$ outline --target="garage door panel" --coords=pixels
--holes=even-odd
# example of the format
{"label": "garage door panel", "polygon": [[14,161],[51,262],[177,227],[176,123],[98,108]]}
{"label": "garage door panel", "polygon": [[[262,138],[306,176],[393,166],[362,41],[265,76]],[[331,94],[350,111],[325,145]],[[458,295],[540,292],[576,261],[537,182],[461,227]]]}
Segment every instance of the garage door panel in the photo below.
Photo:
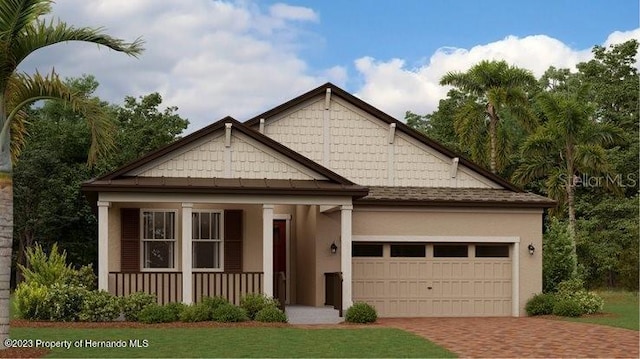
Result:
{"label": "garage door panel", "polygon": [[415,258],[389,257],[389,251],[385,251],[385,257],[368,258],[364,257],[353,258],[353,295],[355,301],[365,301],[375,306],[381,316],[507,316],[511,314],[512,276],[512,258]]}

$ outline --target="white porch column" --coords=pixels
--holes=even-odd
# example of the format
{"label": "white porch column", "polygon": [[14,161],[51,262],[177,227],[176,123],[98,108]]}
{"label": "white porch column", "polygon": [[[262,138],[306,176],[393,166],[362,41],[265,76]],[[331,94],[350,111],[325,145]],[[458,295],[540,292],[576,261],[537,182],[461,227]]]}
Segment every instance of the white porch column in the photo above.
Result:
{"label": "white porch column", "polygon": [[353,205],[343,205],[341,208],[341,267],[343,283],[342,284],[342,308],[346,311],[352,304],[352,215]]}
{"label": "white porch column", "polygon": [[272,297],[274,293],[273,288],[273,275],[274,277],[273,268],[273,216],[274,206],[271,204],[264,204],[263,207],[263,294],[269,297]]}
{"label": "white porch column", "polygon": [[109,209],[112,203],[104,201],[97,201],[98,211],[98,255],[99,253],[98,262],[98,289],[101,290],[108,291],[108,278],[109,272],[108,268],[109,258],[109,237],[108,233],[109,221]]}
{"label": "white porch column", "polygon": [[192,278],[192,213],[193,203],[182,203],[182,232],[181,241],[182,245],[181,249],[182,255],[182,259],[181,263],[182,267],[182,302],[187,305],[193,303]]}

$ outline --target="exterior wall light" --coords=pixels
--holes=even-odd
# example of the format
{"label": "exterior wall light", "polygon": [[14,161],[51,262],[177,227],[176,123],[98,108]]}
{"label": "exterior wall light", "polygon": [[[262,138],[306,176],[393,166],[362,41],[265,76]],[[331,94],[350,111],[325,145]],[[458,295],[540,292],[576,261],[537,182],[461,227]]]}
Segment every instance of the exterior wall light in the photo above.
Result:
{"label": "exterior wall light", "polygon": [[528,250],[530,255],[533,255],[535,251],[535,248],[531,242],[528,246]]}
{"label": "exterior wall light", "polygon": [[337,246],[335,243],[336,242],[332,242],[331,246],[330,247],[331,254],[336,254],[337,252],[338,247]]}

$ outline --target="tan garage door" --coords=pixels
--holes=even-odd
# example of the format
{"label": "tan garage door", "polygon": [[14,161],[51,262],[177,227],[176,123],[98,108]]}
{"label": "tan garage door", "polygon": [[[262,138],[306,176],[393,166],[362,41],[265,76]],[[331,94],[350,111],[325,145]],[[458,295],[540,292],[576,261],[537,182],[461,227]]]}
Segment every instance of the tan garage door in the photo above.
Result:
{"label": "tan garage door", "polygon": [[353,252],[353,301],[363,301],[374,305],[380,317],[453,316],[511,316],[512,283],[511,278],[512,271],[509,244],[446,244],[354,243]]}

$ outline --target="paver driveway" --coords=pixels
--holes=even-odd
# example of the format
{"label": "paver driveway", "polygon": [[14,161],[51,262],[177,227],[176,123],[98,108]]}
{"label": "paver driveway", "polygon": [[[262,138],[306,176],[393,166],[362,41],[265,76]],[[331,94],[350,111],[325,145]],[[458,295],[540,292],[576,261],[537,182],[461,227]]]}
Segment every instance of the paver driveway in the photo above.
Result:
{"label": "paver driveway", "polygon": [[589,324],[538,318],[380,318],[380,324],[409,331],[424,337],[456,353],[461,357],[530,357],[547,358],[570,357],[622,357],[639,358],[639,332],[625,329]]}

